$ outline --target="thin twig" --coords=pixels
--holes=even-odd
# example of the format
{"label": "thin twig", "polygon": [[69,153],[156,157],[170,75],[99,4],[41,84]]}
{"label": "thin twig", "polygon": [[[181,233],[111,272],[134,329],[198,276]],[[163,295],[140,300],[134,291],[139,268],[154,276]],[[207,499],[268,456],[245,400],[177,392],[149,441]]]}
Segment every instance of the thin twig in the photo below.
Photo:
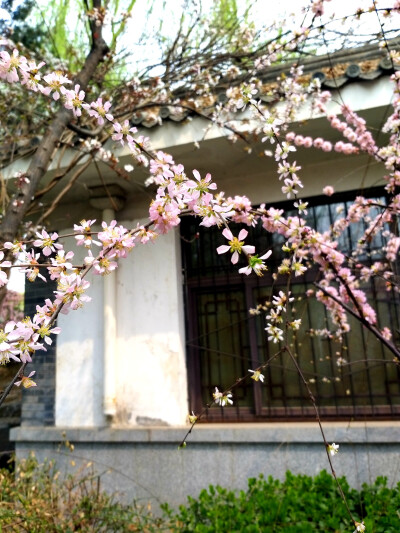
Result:
{"label": "thin twig", "polygon": [[15,375],[6,388],[3,392],[0,398],[0,406],[1,406],[9,394],[11,390],[18,378],[19,378],[24,375],[23,374],[24,370],[28,363],[23,363]]}
{"label": "thin twig", "polygon": [[[207,404],[202,410],[199,415],[195,415],[194,420],[183,438],[177,448],[184,448],[186,445],[186,441],[189,435],[191,434],[194,427],[197,423],[204,415],[208,409],[217,402],[213,401]],[[242,377],[237,379],[231,386],[223,391],[222,394],[224,396],[229,393],[243,383],[247,379],[251,377],[248,373]],[[266,369],[274,359],[283,353],[284,349],[281,349],[269,358],[266,362],[259,366],[254,370],[259,371]]]}
{"label": "thin twig", "polygon": [[312,392],[306,379],[305,378],[299,365],[288,344],[285,348],[295,366],[300,377],[307,391],[310,400],[314,408],[316,417],[323,441],[324,441],[325,449],[330,467],[331,473],[335,480],[340,494],[345,505],[347,511],[354,525],[357,525],[349,507],[348,503],[342,488],[334,470],[329,450],[330,445],[326,438],[324,430],[322,424],[320,416],[318,407],[314,396]]}
{"label": "thin twig", "polygon": [[378,329],[371,324],[362,316],[357,313],[348,306],[341,300],[332,294],[327,291],[324,287],[316,283],[313,283],[316,287],[342,307],[347,312],[362,323],[365,327],[375,335],[378,339],[383,344],[394,354],[396,358],[400,361],[400,353],[394,345],[394,344],[389,341],[380,333]]}

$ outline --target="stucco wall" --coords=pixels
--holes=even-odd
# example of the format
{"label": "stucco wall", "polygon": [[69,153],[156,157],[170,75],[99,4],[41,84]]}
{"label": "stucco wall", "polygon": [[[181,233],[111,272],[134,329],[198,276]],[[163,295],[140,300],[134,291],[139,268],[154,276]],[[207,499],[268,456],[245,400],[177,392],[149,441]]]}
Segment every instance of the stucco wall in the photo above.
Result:
{"label": "stucco wall", "polygon": [[[108,335],[107,324],[103,316],[103,277],[93,275],[88,293],[92,298],[92,302],[84,304],[84,308],[59,317],[58,323],[63,330],[58,339],[56,373],[56,426],[85,427],[102,426],[107,422],[120,425],[184,424],[187,413],[187,388],[184,343],[183,303],[180,264],[180,245],[178,232],[173,231],[154,242],[135,248],[127,258],[119,260],[120,267],[109,276],[116,276],[116,331],[114,355],[116,402],[117,411],[113,420],[107,421],[103,412],[104,348],[104,334]],[[129,227],[135,227],[136,223],[131,221],[123,223]],[[84,251],[78,248],[76,262]]]}

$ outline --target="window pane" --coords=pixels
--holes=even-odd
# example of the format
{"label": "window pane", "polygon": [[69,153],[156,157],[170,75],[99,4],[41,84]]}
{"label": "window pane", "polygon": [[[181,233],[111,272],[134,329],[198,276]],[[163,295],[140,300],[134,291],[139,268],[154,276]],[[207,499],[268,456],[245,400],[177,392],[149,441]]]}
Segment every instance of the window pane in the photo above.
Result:
{"label": "window pane", "polygon": [[[236,411],[219,408],[217,417],[244,419],[287,419],[293,417],[315,417],[306,389],[289,355],[285,353],[277,355],[280,345],[267,342],[266,325],[266,311],[254,316],[248,313],[249,309],[271,300],[272,295],[286,286],[286,278],[281,276],[274,282],[269,271],[262,279],[255,276],[240,276],[237,271],[246,262],[242,256],[240,265],[232,266],[229,254],[219,255],[214,250],[225,241],[219,229],[198,227],[198,220],[185,219],[181,225],[184,274],[189,313],[187,319],[189,330],[193,334],[188,343],[188,366],[192,367],[190,389],[197,406],[209,403],[215,386],[222,390],[230,387],[250,370],[272,359],[265,372],[265,384],[260,384],[248,379],[234,390]],[[361,414],[366,417],[389,416],[400,411],[399,366],[393,363],[393,355],[354,318],[349,317],[351,331],[341,345],[333,339],[315,334],[318,330],[331,329],[332,325],[324,306],[312,298],[306,298],[306,290],[315,289],[312,276],[313,270],[308,270],[306,283],[305,278],[293,278],[290,290],[295,298],[296,318],[302,318],[302,329],[293,336],[291,348],[324,415],[339,419]],[[393,331],[399,330],[398,295],[387,291],[386,281],[377,277],[363,287],[371,304],[377,310],[380,329],[386,325]],[[331,204],[313,205],[311,199],[306,222],[321,232],[328,231],[336,220],[347,215],[351,203],[345,199]],[[246,240],[262,252],[272,248],[273,253],[269,261],[271,269],[283,259],[282,245],[285,239],[280,235],[270,235],[259,225],[247,228],[250,234]],[[370,231],[368,219],[363,219],[344,232],[339,241],[340,249],[349,255],[366,230]],[[381,237],[372,236],[369,252],[356,260],[369,264],[379,259],[384,242]],[[285,216],[296,215],[288,203],[284,206]],[[232,233],[237,234],[240,226],[231,225]],[[214,411],[210,408],[207,419],[213,420]],[[337,365],[339,358],[347,364]],[[383,203],[385,199],[379,196],[376,200]],[[372,216],[381,208],[375,207]],[[318,269],[313,272],[318,280]]]}

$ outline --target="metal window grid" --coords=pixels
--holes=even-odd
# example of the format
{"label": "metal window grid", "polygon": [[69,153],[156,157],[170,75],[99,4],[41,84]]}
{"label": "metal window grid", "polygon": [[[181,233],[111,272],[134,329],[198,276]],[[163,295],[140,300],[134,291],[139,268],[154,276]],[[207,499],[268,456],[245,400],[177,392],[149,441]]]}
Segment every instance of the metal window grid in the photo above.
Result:
{"label": "metal window grid", "polygon": [[[222,390],[234,384],[236,380],[269,359],[277,350],[277,345],[267,342],[265,313],[252,317],[247,311],[270,298],[287,283],[281,275],[274,284],[272,277],[273,267],[264,277],[238,275],[238,266],[231,265],[229,254],[218,256],[215,250],[224,240],[218,229],[199,227],[197,219],[185,218],[181,225],[183,267],[186,311],[187,351],[190,409],[199,412],[210,402],[215,385]],[[339,345],[331,340],[300,333],[293,341],[298,360],[316,398],[322,417],[336,420],[363,419],[389,419],[400,413],[400,392],[399,367],[393,363],[393,356],[368,332],[355,319],[350,319],[352,330],[345,340],[343,352],[351,365],[340,367],[336,364]],[[264,384],[248,379],[234,390],[234,406],[221,408],[214,406],[207,411],[204,421],[253,421],[307,419],[316,417],[304,386],[287,354],[275,358],[266,371]],[[322,304],[306,297],[306,292],[318,277],[318,268],[311,268],[304,276],[292,279],[291,291],[295,295],[297,312],[303,321],[303,329],[321,329],[329,325],[329,318]],[[377,310],[380,326],[387,326],[394,332],[399,331],[398,295],[387,291],[382,281],[376,278],[365,287],[370,301]],[[351,203],[349,196],[343,195],[328,205],[326,197],[310,199],[308,222],[319,231],[325,231],[338,216],[338,209],[345,215]],[[274,250],[270,262],[277,266],[283,256],[281,250],[283,238],[267,233],[259,227],[249,229],[248,243],[255,244],[258,251]],[[362,222],[346,231],[340,242],[341,250],[350,252],[366,223]],[[366,263],[379,258],[384,243],[378,238],[370,242],[369,255],[361,259]],[[286,203],[280,206],[288,216],[293,205]]]}

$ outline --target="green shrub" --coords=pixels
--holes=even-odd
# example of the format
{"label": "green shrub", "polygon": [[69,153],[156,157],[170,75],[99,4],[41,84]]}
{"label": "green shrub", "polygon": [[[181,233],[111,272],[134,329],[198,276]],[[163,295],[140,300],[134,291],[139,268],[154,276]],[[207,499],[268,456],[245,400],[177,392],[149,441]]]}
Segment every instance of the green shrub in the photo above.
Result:
{"label": "green shrub", "polygon": [[[339,494],[335,480],[325,470],[313,478],[303,475],[294,475],[288,472],[284,482],[261,476],[257,479],[249,479],[247,490],[238,493],[216,486],[202,491],[197,499],[189,497],[187,505],[179,507],[179,512],[175,513],[165,505],[164,509],[173,523],[178,525],[170,526],[172,531],[208,533],[238,532],[242,533],[271,532],[298,533],[310,533],[316,531],[337,533],[342,532],[353,532],[354,527]],[[398,533],[400,529],[400,497],[399,493],[400,485],[392,489],[386,488],[386,478],[380,478],[371,486],[364,485],[361,491],[350,488],[344,477],[340,481],[350,509],[356,521],[364,518],[367,533]]]}
{"label": "green shrub", "polygon": [[[58,533],[85,532],[97,533],[140,532],[147,533],[158,532],[239,533],[280,532],[284,533],[341,532],[352,533],[354,529],[332,476],[325,471],[313,478],[303,475],[294,475],[288,472],[283,482],[263,477],[249,479],[247,491],[236,492],[216,486],[202,491],[198,498],[189,497],[187,504],[174,511],[165,504],[163,517],[155,518],[148,509],[135,504],[123,505],[101,490],[99,476],[92,473],[90,465],[73,476],[62,478],[52,462],[45,462],[42,466],[32,457],[17,464],[15,472],[0,469],[0,532]],[[340,481],[350,509],[356,520],[364,520],[367,533],[398,533],[400,529],[400,482],[395,488],[387,488],[386,478],[378,478],[373,485],[363,485],[361,492],[351,488],[342,477]]]}
{"label": "green shrub", "polygon": [[0,470],[0,532],[58,533],[85,532],[97,533],[140,532],[152,533],[165,530],[161,519],[154,518],[149,511],[134,504],[130,506],[120,504],[100,488],[100,477],[92,473],[89,468],[86,473],[80,471],[77,475],[61,478],[52,461],[39,465],[33,454],[29,459],[19,462],[14,473],[6,469]]}

